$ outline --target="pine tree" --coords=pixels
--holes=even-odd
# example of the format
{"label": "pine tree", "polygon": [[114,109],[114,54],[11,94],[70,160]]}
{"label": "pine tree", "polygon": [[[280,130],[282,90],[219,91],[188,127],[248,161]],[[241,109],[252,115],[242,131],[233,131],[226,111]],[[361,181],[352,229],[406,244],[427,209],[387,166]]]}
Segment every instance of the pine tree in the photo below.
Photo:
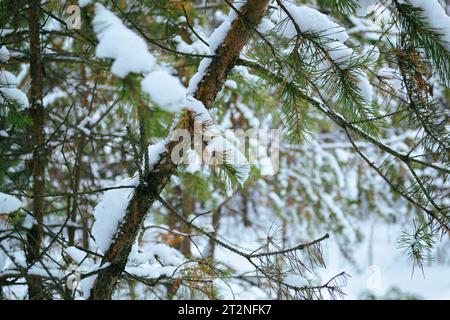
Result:
{"label": "pine tree", "polygon": [[[397,249],[409,258],[412,271],[430,264],[435,251],[447,249],[450,223],[449,181],[450,20],[446,1],[392,0],[328,0],[308,1],[278,0],[214,1],[79,1],[77,6],[61,1],[25,1],[23,8],[10,0],[2,0],[0,8],[0,297],[26,299],[196,298],[225,298],[229,292],[216,279],[242,289],[262,290],[260,296],[283,299],[324,299],[344,296],[347,273],[337,273],[330,279],[323,279],[316,270],[327,263],[322,251],[327,244],[336,245],[344,258],[356,264],[355,252],[358,245],[367,240],[366,219],[403,228],[397,239]],[[237,144],[239,134],[226,129],[259,130],[267,132],[272,128],[280,128],[279,155],[273,164],[269,154],[260,156],[270,143],[250,137]],[[240,257],[253,269],[249,275],[223,258],[224,253]],[[189,162],[173,161],[176,153]],[[182,146],[180,138],[194,138]],[[16,289],[26,282],[26,291]],[[198,134],[208,139],[195,141]]]}

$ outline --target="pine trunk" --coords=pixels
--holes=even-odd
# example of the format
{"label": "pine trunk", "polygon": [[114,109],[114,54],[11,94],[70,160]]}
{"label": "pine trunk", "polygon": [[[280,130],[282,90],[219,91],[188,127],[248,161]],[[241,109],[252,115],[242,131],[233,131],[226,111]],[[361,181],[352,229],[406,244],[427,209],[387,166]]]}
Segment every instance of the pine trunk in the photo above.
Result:
{"label": "pine trunk", "polygon": [[[32,171],[33,183],[32,190],[33,194],[32,209],[35,221],[27,235],[27,262],[29,266],[35,264],[39,258],[40,254],[40,248],[43,235],[43,218],[45,207],[44,195],[45,181],[45,160],[44,111],[42,102],[43,92],[42,66],[40,40],[40,0],[29,0],[29,28],[30,36],[29,40],[30,48],[30,79],[31,77],[30,113],[33,123],[31,131],[32,135],[32,146],[33,150],[32,163]],[[28,277],[29,299],[43,299],[42,280],[38,277]]]}
{"label": "pine trunk", "polygon": [[[172,142],[168,147],[169,151],[161,155],[161,160],[145,179],[148,186],[136,188],[133,198],[130,202],[125,216],[113,241],[104,258],[104,263],[110,262],[110,265],[99,272],[91,290],[90,299],[110,299],[119,277],[123,271],[133,244],[137,236],[146,214],[149,209],[155,201],[153,194],[160,194],[177,167],[171,160],[171,150],[178,142]],[[241,10],[238,19],[234,20],[230,29],[222,45],[217,49],[216,53],[197,88],[195,98],[204,103],[205,107],[211,107],[218,93],[222,88],[228,73],[233,67],[240,54],[243,47],[253,33],[269,4],[270,0],[248,0]],[[193,119],[189,116],[185,116],[183,123],[184,127],[193,130]]]}

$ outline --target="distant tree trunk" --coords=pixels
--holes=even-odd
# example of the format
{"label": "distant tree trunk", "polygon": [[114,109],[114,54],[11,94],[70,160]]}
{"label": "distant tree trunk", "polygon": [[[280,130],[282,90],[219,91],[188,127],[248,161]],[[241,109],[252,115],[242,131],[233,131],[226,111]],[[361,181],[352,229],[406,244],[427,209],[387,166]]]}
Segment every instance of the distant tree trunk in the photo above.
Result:
{"label": "distant tree trunk", "polygon": [[[30,76],[31,80],[30,99],[31,104],[30,109],[30,114],[33,121],[31,132],[33,153],[32,160],[32,171],[33,183],[32,190],[33,194],[32,209],[35,220],[36,220],[27,234],[27,261],[28,265],[33,265],[39,259],[40,251],[40,247],[43,235],[43,218],[45,207],[44,195],[45,181],[45,171],[46,149],[44,145],[45,140],[44,127],[44,112],[42,100],[43,96],[43,87],[42,66],[40,40],[40,0],[29,0],[29,29],[30,59]],[[38,277],[31,277],[27,279],[29,299],[42,299],[43,295],[42,280]]]}
{"label": "distant tree trunk", "polygon": [[83,135],[79,140],[77,144],[76,158],[75,163],[73,170],[72,189],[72,205],[70,211],[70,218],[72,225],[68,227],[68,237],[69,245],[75,245],[75,235],[76,229],[75,225],[77,221],[77,213],[79,210],[78,202],[78,198],[79,188],[81,180],[81,173],[83,169],[82,163],[82,159],[84,154],[83,152],[85,143],[85,138]]}
{"label": "distant tree trunk", "polygon": [[90,237],[89,228],[89,216],[87,211],[83,211],[82,214],[82,245],[85,250],[89,249],[89,241]]}
{"label": "distant tree trunk", "polygon": [[[72,224],[76,225],[79,208],[79,192],[81,181],[81,174],[83,170],[83,162],[84,150],[86,143],[86,136],[82,135],[78,140],[76,146],[76,155],[75,164],[73,170],[73,179],[71,179],[72,183],[72,192],[71,199],[72,197],[72,202],[70,210],[70,217]],[[87,110],[89,107],[88,113],[90,113],[89,93],[87,81],[86,76],[86,69],[84,65],[80,69],[81,79],[82,85],[81,103],[83,108]],[[72,245],[75,243],[75,236],[76,228],[72,226],[68,226],[68,232],[69,244]],[[85,226],[87,226],[87,223],[82,223],[83,227],[83,244],[84,248],[88,248],[85,244],[86,240],[85,234],[86,234]],[[84,217],[80,215],[82,220],[84,220]]]}
{"label": "distant tree trunk", "polygon": [[[182,213],[186,218],[195,211],[195,199],[191,197],[188,191],[182,186],[182,194],[181,201]],[[191,242],[189,237],[182,237],[180,242],[179,247],[180,252],[187,257],[191,257]],[[191,234],[191,227],[182,221],[180,230],[182,233]]]}
{"label": "distant tree trunk", "polygon": [[[104,263],[109,261],[110,265],[99,272],[91,290],[90,299],[110,299],[119,278],[125,267],[131,249],[147,212],[155,201],[154,193],[159,195],[178,166],[171,161],[171,150],[178,142],[173,142],[168,145],[168,152],[161,155],[161,160],[145,179],[148,185],[137,187],[127,209],[126,214],[110,247],[105,254]],[[222,45],[217,49],[216,53],[198,86],[197,90],[194,96],[207,107],[211,106],[224,83],[228,73],[233,67],[240,54],[243,47],[255,30],[250,26],[256,27],[265,12],[270,0],[248,0],[246,4],[242,7],[240,17],[234,21]],[[181,125],[193,131],[193,118],[187,115]]]}
{"label": "distant tree trunk", "polygon": [[[213,211],[212,216],[212,220],[211,222],[214,230],[213,235],[216,236],[218,232],[220,225],[220,221],[223,209],[221,205],[220,207]],[[209,240],[206,254],[206,258],[210,258],[213,259],[215,254],[216,243],[212,237]]]}
{"label": "distant tree trunk", "polygon": [[[175,189],[175,194],[180,196],[179,210],[183,215],[187,219],[188,215],[193,213],[195,209],[195,199],[190,196],[189,192],[185,190],[183,186],[177,186]],[[168,242],[169,245],[177,249],[187,257],[191,257],[191,240],[187,237],[176,235],[173,240]],[[182,221],[177,217],[173,215],[168,215],[167,219],[167,223],[170,230],[176,230],[183,233],[188,234],[191,232],[191,227]]]}
{"label": "distant tree trunk", "polygon": [[246,190],[243,190],[242,193],[242,202],[243,208],[242,213],[243,223],[245,227],[247,227],[251,226],[251,222],[249,218],[249,203],[248,194]]}

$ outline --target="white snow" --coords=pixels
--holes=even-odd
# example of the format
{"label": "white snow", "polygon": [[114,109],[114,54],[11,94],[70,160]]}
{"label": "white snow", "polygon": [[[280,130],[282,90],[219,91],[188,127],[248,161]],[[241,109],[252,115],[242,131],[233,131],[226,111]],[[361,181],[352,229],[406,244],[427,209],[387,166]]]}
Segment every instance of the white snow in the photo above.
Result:
{"label": "white snow", "polygon": [[3,86],[17,86],[18,84],[18,80],[16,76],[9,72],[5,70],[1,70],[0,73],[0,84]]}
{"label": "white snow", "polygon": [[362,97],[364,98],[366,102],[370,103],[372,101],[373,97],[373,87],[372,87],[366,74],[364,73],[359,73],[358,76],[358,81],[357,85]]}
{"label": "white snow", "polygon": [[[9,247],[7,242],[5,241],[0,241],[0,244],[3,248],[0,247],[0,272],[4,269],[8,257],[5,251],[9,251]],[[7,228],[6,227],[4,223],[0,221],[0,231],[1,231]]]}
{"label": "white snow", "polygon": [[[233,4],[234,9],[231,7],[229,15],[222,23],[219,27],[215,29],[211,35],[208,40],[210,54],[214,54],[219,46],[223,43],[234,19],[236,19],[237,13],[233,10],[239,10],[247,1],[234,1]],[[190,80],[188,88],[187,93],[194,96],[196,90],[211,62],[212,62],[212,58],[204,58],[200,63],[197,71]]]}
{"label": "white snow", "polygon": [[382,67],[378,72],[378,77],[379,77],[385,82],[394,90],[397,92],[404,92],[405,90],[403,83],[402,77],[399,71],[388,67]]}
{"label": "white snow", "polygon": [[231,21],[227,20],[226,20],[217,28],[216,28],[209,38],[208,41],[211,54],[214,54],[219,46],[222,44],[225,39],[228,32],[231,26]]}
{"label": "white snow", "polygon": [[[316,10],[306,6],[296,6],[288,2],[284,2],[284,5],[291,15],[300,29],[304,33],[310,33],[319,34],[321,38],[325,38],[329,40],[334,40],[344,43],[349,37],[344,28],[336,23],[329,19],[329,17]],[[282,32],[284,36],[290,38],[296,36],[297,32],[295,26],[290,21]],[[287,18],[284,13],[282,19]]]}
{"label": "white snow", "polygon": [[187,164],[186,171],[189,173],[194,173],[200,171],[202,167],[201,164],[200,156],[193,149],[189,149],[185,152],[187,152],[188,166]]}
{"label": "white snow", "polygon": [[247,160],[243,154],[239,151],[238,147],[223,136],[216,136],[209,141],[206,147],[204,156],[206,161],[212,163],[223,163],[230,164],[238,170],[238,174],[236,177],[239,183],[243,185],[249,176],[250,170],[250,166]]}
{"label": "white snow", "polygon": [[[113,186],[114,189],[109,190],[104,193],[101,200],[94,209],[94,213],[95,221],[92,228],[92,234],[99,249],[100,249],[105,253],[108,249],[117,231],[119,225],[126,213],[126,210],[131,199],[134,189],[139,183],[139,178],[137,173],[131,178],[125,178],[119,183]],[[149,146],[148,150],[149,156],[149,169],[153,170],[154,165],[158,162],[162,153],[166,151],[166,140],[163,140],[158,143]],[[128,187],[126,188],[115,188],[117,187]]]}
{"label": "white snow", "polygon": [[101,201],[97,205],[94,210],[95,221],[92,228],[92,234],[98,247],[105,253],[108,249],[117,231],[120,221],[124,218],[129,201],[131,199],[134,189],[134,187],[138,185],[138,176],[131,178],[126,178],[113,187],[126,186],[131,188],[122,188],[109,190],[104,193]]}
{"label": "white snow", "polygon": [[[322,46],[329,56],[328,60],[325,59],[319,64],[318,69],[325,72],[334,64],[341,70],[346,70],[351,66],[351,62],[358,56],[353,49],[344,44],[349,39],[349,35],[343,27],[333,21],[327,16],[316,10],[306,6],[297,6],[288,2],[283,3],[292,18],[295,22],[296,26],[290,21],[279,31],[281,35],[287,38],[294,38],[297,34],[296,25],[301,32],[306,34],[311,33],[319,37]],[[373,95],[373,90],[367,76],[360,71],[358,73],[358,81],[357,85],[361,95],[367,103],[371,103]],[[362,53],[368,55],[371,63],[377,60],[380,53],[375,47],[370,47]],[[280,17],[281,20],[290,18],[284,11]]]}
{"label": "white snow", "polygon": [[28,99],[24,92],[15,87],[18,85],[18,80],[16,76],[6,70],[2,70],[0,73],[0,103],[4,103],[6,100],[18,104],[20,108],[27,108],[29,105]]}
{"label": "white snow", "polygon": [[165,276],[172,277],[177,270],[177,267],[173,266],[161,266],[157,264],[146,264],[138,267],[130,266],[126,266],[126,271],[134,275],[139,277],[143,277],[151,279],[156,279],[162,276]]}
{"label": "white snow", "polygon": [[24,204],[19,200],[16,197],[3,193],[0,192],[0,214],[8,214],[15,211],[24,206]]}
{"label": "white snow", "polygon": [[236,82],[236,81],[229,79],[225,81],[225,86],[231,89],[237,89],[238,87],[237,83]]}
{"label": "white snow", "polygon": [[371,292],[379,296],[384,296],[391,288],[398,288],[405,292],[413,294],[425,299],[450,299],[450,280],[448,276],[450,268],[445,262],[434,261],[424,266],[424,275],[417,268],[412,275],[412,264],[407,255],[401,253],[397,241],[404,225],[388,225],[368,219],[361,227],[364,237],[363,243],[357,245],[352,253],[355,263],[349,261],[343,257],[338,244],[333,241],[323,241],[323,248],[324,258],[327,263],[327,268],[319,271],[323,280],[329,279],[338,273],[344,271],[351,276],[344,291],[346,294],[345,299],[359,299],[364,292]]}
{"label": "white snow", "polygon": [[[238,181],[242,186],[248,178],[250,173],[250,166],[248,161],[239,148],[239,140],[231,130],[224,130],[214,124],[209,124],[203,132],[204,139],[209,140],[203,153],[203,160],[209,164],[221,164],[225,163],[234,166],[238,173],[237,178]],[[187,109],[195,114],[195,120],[202,123],[207,122],[211,122],[213,123],[211,115],[202,102],[190,96],[187,96],[185,105]],[[188,170],[196,170],[197,168],[195,164]],[[196,155],[194,153],[193,160],[196,161]]]}
{"label": "white snow", "polygon": [[165,244],[161,243],[157,243],[157,244],[152,245],[148,253],[152,256],[158,257],[161,261],[163,263],[169,265],[179,265],[183,262],[182,255],[175,249]]}
{"label": "white snow", "polygon": [[333,61],[340,69],[344,70],[348,68],[350,61],[354,56],[354,50],[348,47],[344,44],[337,41],[330,41],[332,42],[328,42],[324,43],[324,45],[327,49],[328,53]]}
{"label": "white snow", "polygon": [[231,7],[227,18],[230,21],[232,21],[236,19],[238,15],[236,11],[240,11],[247,1],[245,0],[235,0],[234,2],[233,0],[232,9]]}
{"label": "white snow", "polygon": [[[83,297],[86,299],[89,298],[92,287],[97,277],[97,273],[92,275],[84,278],[80,280],[80,284],[82,288],[83,293]],[[85,267],[84,273],[90,273],[94,271],[98,271],[102,269],[106,268],[111,264],[108,262],[101,264],[101,262],[96,262],[98,263],[92,264],[86,268]]]}
{"label": "white snow", "polygon": [[10,55],[8,49],[7,50],[6,46],[1,46],[0,49],[0,62],[2,63],[6,63],[9,59]]}
{"label": "white snow", "polygon": [[281,209],[282,208],[285,206],[285,202],[282,200],[278,194],[272,191],[272,192],[269,193],[269,198],[271,199],[275,206]]}
{"label": "white snow", "polygon": [[266,18],[262,18],[257,30],[262,33],[267,33],[271,31],[275,26],[275,25],[271,20]]}
{"label": "white snow", "polygon": [[154,243],[154,238],[148,242],[144,241],[143,243],[134,245],[126,267],[126,271],[138,276],[153,279],[163,276],[167,276],[171,277],[182,271],[180,267],[185,261],[185,259],[181,253],[175,249],[163,243]]}
{"label": "white snow", "polygon": [[356,13],[360,16],[363,16],[370,12],[371,9],[377,4],[378,0],[360,0],[358,1],[359,7]]}
{"label": "white snow", "polygon": [[258,162],[258,164],[260,171],[261,176],[271,176],[276,174],[276,169],[272,161],[269,157],[262,157]]}
{"label": "white snow", "polygon": [[195,115],[195,119],[200,122],[211,122],[212,118],[209,112],[201,101],[198,100],[191,96],[186,97],[185,105],[186,109],[194,113]]}
{"label": "white snow", "polygon": [[260,120],[255,115],[251,108],[245,104],[241,102],[239,102],[235,104],[239,110],[244,116],[247,120],[253,129],[254,128],[259,128],[260,126]]}
{"label": "white snow", "polygon": [[288,273],[285,277],[283,282],[291,286],[293,286],[299,288],[303,287],[308,286],[308,282],[305,278],[298,274],[294,273]]}
{"label": "white snow", "polygon": [[[24,206],[24,204],[19,200],[16,197],[0,192],[0,235],[2,230],[8,229],[6,222],[2,221],[1,215],[8,214],[15,211]],[[5,251],[9,251],[9,246],[8,239],[4,241],[0,241],[1,248],[0,249],[0,273],[4,269],[7,259],[7,255]]]}
{"label": "white snow", "polygon": [[16,103],[21,107],[19,108],[28,108],[29,104],[27,96],[20,90],[16,88],[1,88],[0,91],[0,104],[5,102],[4,101],[6,96],[6,100],[10,100],[15,102]]}
{"label": "white snow", "polygon": [[432,28],[436,30],[440,33],[443,44],[448,51],[450,51],[450,17],[446,13],[444,9],[437,0],[399,0],[399,3],[403,4],[408,3],[414,7],[423,9],[422,15],[427,21]]}
{"label": "white snow", "polygon": [[85,252],[73,246],[69,246],[71,247],[67,247],[65,251],[77,264],[80,264],[86,259],[87,255]]}
{"label": "white snow", "polygon": [[194,95],[196,90],[197,90],[198,86],[202,80],[207,69],[212,61],[212,58],[204,58],[200,63],[197,72],[191,77],[188,88],[187,93],[191,95]]}
{"label": "white snow", "polygon": [[78,3],[80,7],[84,7],[90,4],[91,4],[92,0],[79,0]]}
{"label": "white snow", "polygon": [[55,89],[57,90],[53,90],[44,96],[43,101],[43,105],[46,106],[53,104],[53,103],[59,99],[64,98],[68,96],[67,92],[64,91],[59,89]]}
{"label": "white snow", "polygon": [[99,42],[96,48],[96,56],[100,58],[110,58],[114,60],[111,69],[112,73],[118,77],[123,78],[132,72],[137,73],[144,73],[152,71],[156,61],[153,55],[149,53],[146,42],[134,32],[126,27],[118,17],[102,5],[97,3],[95,9],[95,16],[92,23]]}
{"label": "white snow", "polygon": [[177,112],[182,109],[186,94],[186,90],[180,81],[178,77],[171,75],[167,69],[158,69],[148,74],[141,83],[142,90],[148,94],[153,102],[154,102],[163,110],[171,112]]}
{"label": "white snow", "polygon": [[177,50],[184,53],[195,54],[201,54],[206,55],[210,54],[210,51],[208,46],[198,39],[197,39],[190,44],[187,43],[178,35],[174,37],[174,41],[178,42],[177,43]]}
{"label": "white snow", "polygon": [[160,161],[160,157],[162,153],[166,152],[167,150],[166,145],[167,147],[167,140],[163,140],[159,142],[148,147],[149,161],[150,170],[153,170],[155,165]]}
{"label": "white snow", "polygon": [[368,46],[362,51],[361,56],[363,56],[367,57],[369,61],[372,65],[376,63],[378,60],[380,56],[380,51],[378,47],[374,46]]}
{"label": "white snow", "polygon": [[[146,76],[141,82],[141,89],[148,94],[153,102],[155,103],[162,109],[169,112],[177,112],[182,109],[186,94],[186,89],[178,78],[172,75],[168,69],[163,67],[155,68],[156,60],[154,56],[150,53],[144,40],[134,32],[126,27],[119,18],[100,4],[96,4],[96,13],[93,24],[99,43],[96,49],[96,56],[100,58],[110,58],[114,60],[111,69],[112,73],[121,78],[125,77],[130,73],[142,73]],[[177,39],[180,44],[184,43],[181,39]]]}

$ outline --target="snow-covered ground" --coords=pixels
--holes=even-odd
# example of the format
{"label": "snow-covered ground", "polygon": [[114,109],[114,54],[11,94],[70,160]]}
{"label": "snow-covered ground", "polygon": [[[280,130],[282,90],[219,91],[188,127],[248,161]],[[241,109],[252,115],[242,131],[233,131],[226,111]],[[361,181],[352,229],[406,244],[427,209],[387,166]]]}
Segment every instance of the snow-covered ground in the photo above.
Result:
{"label": "snow-covered ground", "polygon": [[[396,288],[405,294],[425,299],[450,299],[450,265],[440,262],[438,258],[424,266],[423,272],[416,267],[412,274],[413,264],[397,245],[397,240],[400,234],[399,228],[382,224],[364,225],[367,237],[354,253],[354,258],[358,266],[353,265],[343,258],[333,240],[324,245],[324,255],[327,266],[324,279],[343,270],[352,276],[349,279],[345,290],[347,299],[355,299],[362,298],[363,293],[369,291],[379,297],[385,297],[390,290]],[[449,254],[449,246],[443,249],[444,243],[437,250]]]}
{"label": "snow-covered ground", "polygon": [[[323,253],[326,265],[326,269],[316,269],[317,274],[323,283],[337,274],[344,271],[350,276],[344,289],[346,295],[343,299],[366,299],[370,297],[382,298],[397,298],[412,297],[420,299],[450,299],[450,266],[448,262],[449,243],[444,240],[434,253],[434,260],[425,265],[422,271],[416,267],[413,274],[413,264],[397,245],[397,241],[402,229],[397,226],[380,223],[367,222],[361,228],[365,237],[352,254],[353,262],[349,262],[338,247],[337,242],[330,240],[323,242]],[[223,298],[234,299],[263,299],[268,297],[266,291],[258,287],[237,285],[232,281],[227,284],[216,282],[222,288],[221,293]],[[243,274],[252,273],[254,269],[245,259],[222,248],[216,247],[217,259]],[[246,241],[239,242],[239,246],[254,249],[257,243],[251,240],[252,231],[240,233],[245,235]]]}

